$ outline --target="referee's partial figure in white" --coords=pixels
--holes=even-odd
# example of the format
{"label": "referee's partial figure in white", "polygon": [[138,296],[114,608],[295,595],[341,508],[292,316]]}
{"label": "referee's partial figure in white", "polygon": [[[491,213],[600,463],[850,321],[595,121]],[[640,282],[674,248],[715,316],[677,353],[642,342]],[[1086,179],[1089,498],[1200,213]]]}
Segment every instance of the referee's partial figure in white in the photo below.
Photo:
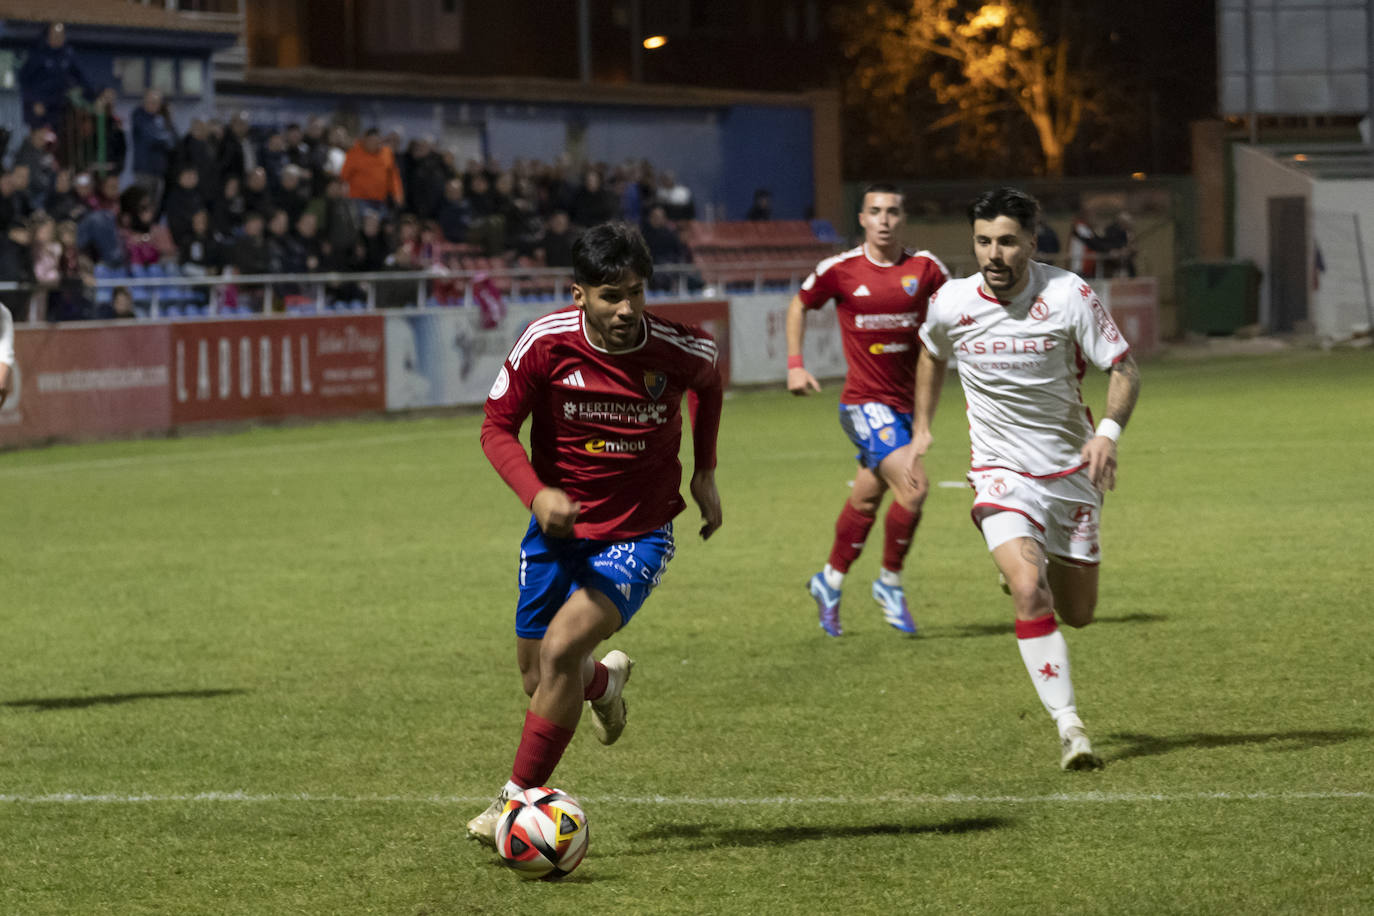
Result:
{"label": "referee's partial figure in white", "polygon": [[14,324],[11,314],[4,305],[0,305],[0,408],[4,404],[13,386],[13,367],[15,363],[14,338]]}

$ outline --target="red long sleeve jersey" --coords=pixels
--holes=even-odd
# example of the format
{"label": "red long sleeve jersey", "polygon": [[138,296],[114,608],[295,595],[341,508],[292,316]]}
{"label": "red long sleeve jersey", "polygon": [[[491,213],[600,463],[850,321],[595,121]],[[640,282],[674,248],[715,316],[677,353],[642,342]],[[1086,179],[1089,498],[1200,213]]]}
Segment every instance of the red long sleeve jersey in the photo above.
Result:
{"label": "red long sleeve jersey", "polygon": [[[574,527],[574,537],[607,540],[638,536],[663,526],[686,507],[680,491],[681,400],[686,391],[699,397],[692,430],[696,470],[713,469],[723,394],[715,341],[706,332],[644,313],[642,342],[636,349],[612,354],[593,346],[586,337],[581,310],[571,306],[532,322],[511,350],[486,400],[481,442],[488,459],[527,507],[544,486],[560,488],[583,506]],[[517,437],[526,417],[531,417],[529,458]]]}
{"label": "red long sleeve jersey", "polygon": [[912,412],[915,369],[920,346],[916,333],[925,317],[930,296],[950,278],[947,268],[930,252],[904,250],[899,260],[889,265],[872,260],[863,245],[822,261],[802,285],[798,294],[807,309],[818,309],[835,299],[848,371],[840,400],[848,405],[877,401],[905,414]]}

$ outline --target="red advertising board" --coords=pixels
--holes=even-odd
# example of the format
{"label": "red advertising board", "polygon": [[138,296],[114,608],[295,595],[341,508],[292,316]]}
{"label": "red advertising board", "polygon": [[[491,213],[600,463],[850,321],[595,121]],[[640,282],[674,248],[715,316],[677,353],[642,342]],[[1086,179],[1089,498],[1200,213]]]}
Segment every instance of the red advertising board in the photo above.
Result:
{"label": "red advertising board", "polygon": [[378,410],[385,408],[384,318],[375,315],[269,319],[250,321],[184,322],[171,327],[170,361],[172,423],[294,416],[316,416]]}
{"label": "red advertising board", "polygon": [[717,362],[724,384],[728,386],[730,382],[730,358],[731,346],[730,339],[729,302],[721,300],[704,300],[698,301],[654,303],[648,309],[669,320],[685,324],[698,326],[712,335],[716,341],[718,354]]}
{"label": "red advertising board", "polygon": [[[267,418],[345,415],[386,409],[386,317],[370,314],[171,323],[101,324],[17,329],[15,389],[0,412],[0,448],[40,443],[166,431],[178,425],[209,421],[240,421]],[[715,336],[719,349],[718,364],[727,383],[729,379],[730,328],[728,302],[707,301],[655,303],[654,310],[673,320],[702,327]]]}
{"label": "red advertising board", "polygon": [[15,337],[16,362],[14,390],[0,411],[0,447],[33,444],[53,439],[78,439],[166,430],[169,424],[168,326],[162,325],[109,325],[77,328],[18,328]]}

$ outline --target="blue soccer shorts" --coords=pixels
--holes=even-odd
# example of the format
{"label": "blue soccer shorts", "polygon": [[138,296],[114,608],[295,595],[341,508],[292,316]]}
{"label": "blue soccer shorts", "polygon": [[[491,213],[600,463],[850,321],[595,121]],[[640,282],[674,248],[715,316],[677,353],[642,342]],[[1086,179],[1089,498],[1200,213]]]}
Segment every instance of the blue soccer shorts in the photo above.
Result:
{"label": "blue soccer shorts", "polygon": [[840,424],[848,437],[860,449],[855,458],[865,467],[876,469],[889,454],[911,442],[912,412],[898,412],[883,403],[870,402],[862,404],[839,404]]}
{"label": "blue soccer shorts", "polygon": [[672,522],[654,531],[631,539],[616,541],[546,537],[533,517],[521,545],[519,571],[519,595],[516,616],[516,631],[519,638],[542,639],[555,615],[573,593],[582,588],[596,589],[614,603],[620,615],[622,628],[631,619],[660,581],[675,551]]}

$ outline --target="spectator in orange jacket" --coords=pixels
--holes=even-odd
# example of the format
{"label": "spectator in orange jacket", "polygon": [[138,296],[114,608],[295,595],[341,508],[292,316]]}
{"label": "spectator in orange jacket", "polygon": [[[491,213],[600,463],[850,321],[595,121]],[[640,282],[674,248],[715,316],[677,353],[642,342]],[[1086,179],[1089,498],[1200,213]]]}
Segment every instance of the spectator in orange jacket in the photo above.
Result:
{"label": "spectator in orange jacket", "polygon": [[405,199],[400,175],[391,149],[383,144],[379,130],[370,127],[347,153],[339,177],[347,184],[350,197],[358,202],[360,208],[377,210],[384,218],[391,207]]}

